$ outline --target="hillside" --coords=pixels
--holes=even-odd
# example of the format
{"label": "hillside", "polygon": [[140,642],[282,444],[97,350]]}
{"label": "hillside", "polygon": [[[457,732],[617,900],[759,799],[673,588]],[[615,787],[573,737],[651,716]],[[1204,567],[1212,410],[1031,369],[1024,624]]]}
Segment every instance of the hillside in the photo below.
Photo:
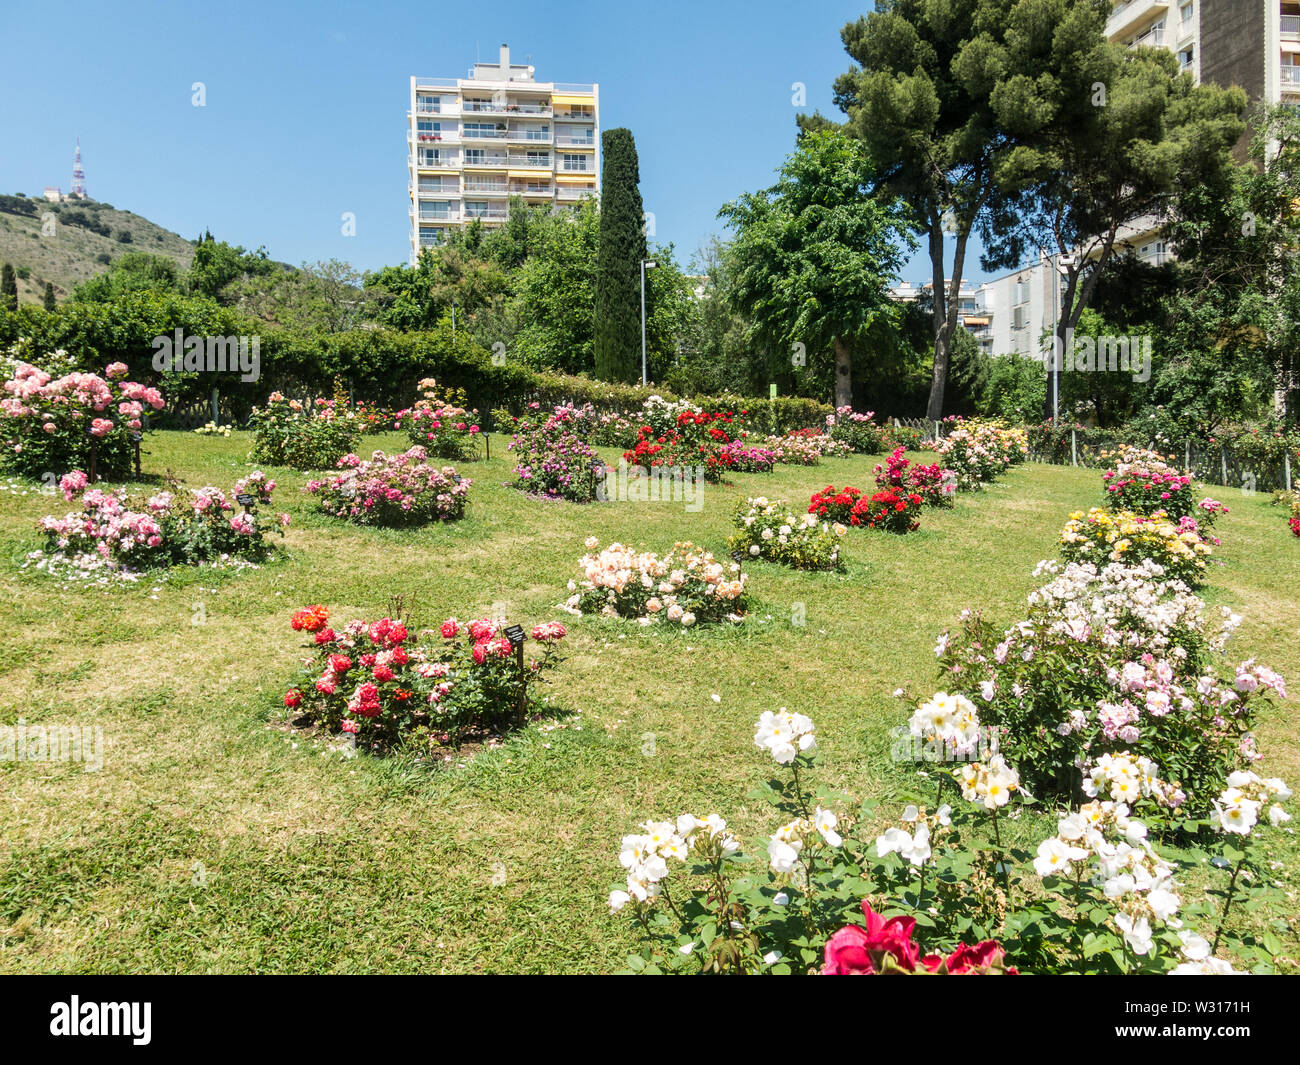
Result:
{"label": "hillside", "polygon": [[19,302],[41,302],[47,280],[53,283],[57,300],[67,299],[77,284],[105,271],[110,261],[132,250],[171,257],[183,270],[188,268],[194,253],[193,243],[139,215],[91,200],[53,204],[38,198],[0,195],[0,263],[11,262],[18,272]]}

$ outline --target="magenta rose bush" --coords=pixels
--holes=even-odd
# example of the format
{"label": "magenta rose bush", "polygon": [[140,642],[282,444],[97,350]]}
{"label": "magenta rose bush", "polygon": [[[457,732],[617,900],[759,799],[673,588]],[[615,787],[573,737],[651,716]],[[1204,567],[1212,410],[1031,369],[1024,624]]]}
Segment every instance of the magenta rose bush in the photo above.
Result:
{"label": "magenta rose bush", "polygon": [[609,469],[581,434],[587,421],[580,410],[568,405],[556,406],[549,415],[542,415],[538,404],[532,403],[525,417],[514,417],[504,410],[493,412],[498,425],[513,434],[508,448],[515,460],[513,486],[531,495],[579,503],[587,503],[596,501],[598,480]]}
{"label": "magenta rose bush", "polygon": [[472,480],[461,477],[452,466],[439,467],[429,463],[424,447],[415,446],[405,452],[391,456],[378,449],[367,462],[352,454],[345,455],[337,464],[341,472],[328,478],[309,481],[302,490],[316,497],[317,507],[323,513],[364,525],[400,527],[455,520],[463,516]]}
{"label": "magenta rose bush", "polygon": [[[60,486],[67,502],[79,502],[82,508],[60,517],[46,516],[37,524],[45,539],[44,548],[28,556],[28,564],[39,570],[70,579],[136,578],[142,572],[180,565],[257,563],[266,559],[272,550],[266,535],[272,530],[281,535],[289,520],[287,513],[267,517],[275,484],[259,470],[236,482],[230,496],[212,486],[182,492],[178,486],[147,495],[90,487],[87,475],[78,469],[60,479]],[[233,498],[243,494],[254,497],[254,505],[242,508]]]}
{"label": "magenta rose bush", "polygon": [[130,434],[145,431],[145,412],[161,410],[166,403],[158,389],[125,379],[129,369],[122,362],[106,366],[103,375],[73,370],[57,376],[33,365],[19,361],[3,385],[4,398],[0,400],[0,467],[24,477],[53,478],[75,470],[94,471],[96,479],[121,480],[133,471],[134,449]]}
{"label": "magenta rose bush", "polygon": [[559,621],[536,625],[525,643],[522,669],[514,646],[506,637],[504,619],[482,618],[466,623],[450,617],[437,628],[412,633],[400,619],[350,620],[337,632],[329,626],[329,609],[316,604],[295,612],[290,627],[311,637],[298,679],[282,700],[297,722],[354,737],[358,748],[380,753],[403,749],[421,756],[440,746],[455,746],[470,735],[484,735],[522,726],[547,708],[535,689],[560,661],[559,649],[567,631]]}

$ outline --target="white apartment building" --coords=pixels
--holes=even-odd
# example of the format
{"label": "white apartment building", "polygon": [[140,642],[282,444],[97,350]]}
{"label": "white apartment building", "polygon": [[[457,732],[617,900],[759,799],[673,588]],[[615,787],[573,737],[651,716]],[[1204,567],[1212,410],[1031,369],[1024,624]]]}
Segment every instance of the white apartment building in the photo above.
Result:
{"label": "white apartment building", "polygon": [[415,264],[421,248],[437,246],[451,230],[477,219],[489,227],[505,222],[509,197],[518,196],[533,204],[547,204],[558,210],[576,205],[582,198],[598,195],[600,170],[598,85],[537,82],[533,65],[511,63],[509,46],[502,44],[497,62],[475,62],[466,78],[411,77],[407,135],[409,184],[410,261]]}

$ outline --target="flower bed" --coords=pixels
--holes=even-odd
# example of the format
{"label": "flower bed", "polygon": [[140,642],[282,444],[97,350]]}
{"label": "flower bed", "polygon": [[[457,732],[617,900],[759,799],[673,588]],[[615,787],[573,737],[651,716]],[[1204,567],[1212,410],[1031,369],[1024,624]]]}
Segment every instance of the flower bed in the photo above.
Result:
{"label": "flower bed", "polygon": [[107,575],[131,579],[145,570],[235,560],[254,563],[265,559],[271,551],[265,535],[271,527],[281,534],[289,519],[285,513],[270,521],[259,514],[258,506],[270,507],[275,483],[258,471],[236,482],[232,496],[247,494],[255,498],[255,505],[241,510],[218,488],[206,487],[189,491],[184,498],[176,487],[146,497],[129,495],[124,489],[104,490],[90,487],[86,474],[78,470],[64,476],[59,483],[68,502],[79,500],[83,508],[62,517],[44,516],[37,526],[46,538],[43,550],[28,558],[41,570],[79,580]]}
{"label": "flower bed", "polygon": [[[1263,823],[1284,824],[1291,791],[1281,780],[1238,769],[1214,785],[1212,830],[1185,861],[1221,870],[1223,890],[1184,898],[1176,864],[1159,853],[1148,826],[1161,826],[1186,797],[1151,760],[1124,750],[1080,762],[1085,803],[1057,813],[1055,831],[1030,852],[1003,847],[1000,821],[1023,790],[1018,771],[1000,752],[980,753],[973,740],[981,733],[980,713],[967,697],[940,692],[916,707],[907,730],[959,762],[955,768],[926,760],[934,802],[912,801],[883,833],[875,831],[878,803],[832,794],[815,787],[819,743],[811,718],[782,708],[760,715],[753,744],[773,758],[780,773],[758,792],[774,807],[776,827],[766,842],[766,862],[749,852],[718,813],[649,820],[623,839],[617,856],[625,877],[607,896],[611,912],[630,914],[641,947],[626,960],[630,972],[885,974],[1221,973],[1238,971],[1216,954],[1221,942],[1256,964],[1258,971],[1271,971],[1274,960],[1252,925],[1239,935],[1226,920],[1237,895],[1253,910],[1267,893],[1280,894],[1266,868],[1266,855],[1250,852],[1250,838]],[[1197,926],[1215,931],[1213,944],[1195,932]]]}
{"label": "flower bed", "polygon": [[731,536],[729,542],[732,551],[802,569],[819,570],[835,570],[841,568],[839,556],[840,540],[847,530],[843,524],[818,521],[818,514],[810,512],[797,517],[785,500],[769,500],[765,497],[755,497],[739,503],[734,516],[734,523],[738,531]]}
{"label": "flower bed", "polygon": [[735,563],[721,564],[709,553],[687,542],[678,543],[663,557],[614,543],[598,551],[599,541],[591,536],[585,543],[589,553],[578,561],[583,578],[569,583],[570,596],[562,607],[570,613],[634,619],[643,625],[662,622],[688,628],[694,625],[743,620],[746,578]]}
{"label": "flower bed", "polygon": [[959,491],[979,490],[999,477],[1012,466],[1024,461],[1028,454],[1027,436],[1023,429],[1011,428],[996,422],[953,418],[948,420],[955,426],[948,435],[922,446],[944,457],[944,466],[953,471]]}
{"label": "flower bed", "polygon": [[514,486],[528,493],[550,499],[562,499],[578,503],[588,503],[596,500],[597,476],[607,468],[595,451],[574,429],[581,421],[570,406],[559,406],[545,419],[534,413],[525,418],[516,418],[503,411],[495,412],[497,423],[514,433],[508,447],[516,459]]}
{"label": "flower bed", "polygon": [[392,457],[377,449],[366,462],[353,453],[339,460],[338,466],[343,472],[323,480],[310,480],[302,490],[315,496],[320,512],[359,524],[396,527],[455,520],[463,515],[472,480],[460,476],[452,466],[438,467],[428,463],[425,449],[417,446]]}
{"label": "flower bed", "polygon": [[1146,758],[1184,792],[1188,817],[1207,813],[1216,781],[1257,759],[1252,732],[1259,705],[1270,692],[1284,698],[1285,690],[1281,677],[1253,661],[1241,662],[1227,679],[1219,675],[1215,664],[1239,618],[1225,611],[1223,626],[1212,633],[1205,619],[1203,602],[1149,559],[1138,566],[1040,563],[1039,570],[1053,578],[1030,596],[1030,610],[1024,619],[1000,632],[978,615],[965,614],[958,636],[943,635],[936,650],[943,670],[979,706],[982,719],[1003,729],[1000,747],[1027,774],[1036,793],[1068,795],[1080,786],[1079,767],[1103,755],[1123,749]]}
{"label": "flower bed", "polygon": [[481,430],[477,422],[477,411],[470,411],[459,405],[456,395],[443,397],[434,379],[423,379],[418,385],[421,396],[413,406],[395,413],[392,427],[404,430],[411,444],[424,447],[430,456],[463,462],[477,460]]}
{"label": "flower bed", "polygon": [[1122,447],[1116,452],[1102,452],[1102,458],[1114,459],[1114,466],[1102,474],[1105,485],[1105,505],[1114,510],[1151,515],[1160,510],[1176,520],[1196,513],[1192,478],[1167,463],[1157,452],[1129,447]]}
{"label": "flower bed", "polygon": [[333,468],[340,459],[352,451],[358,430],[351,413],[342,401],[320,398],[306,404],[277,392],[272,393],[265,408],[254,408],[250,420],[254,433],[252,461],[304,470]]}
{"label": "flower bed", "polygon": [[836,440],[829,435],[812,429],[792,430],[783,436],[768,436],[762,446],[773,452],[776,463],[795,465],[817,465],[823,456],[842,456],[850,453],[849,445]]}
{"label": "flower bed", "polygon": [[284,705],[298,715],[298,721],[355,736],[358,747],[378,752],[402,749],[423,753],[438,745],[455,745],[469,732],[492,732],[521,725],[541,708],[534,691],[544,672],[559,664],[558,644],[567,635],[563,624],[548,621],[531,630],[540,652],[528,655],[521,670],[513,646],[504,635],[505,621],[483,617],[466,625],[451,617],[437,630],[423,630],[413,638],[402,620],[384,618],[374,622],[350,620],[337,632],[328,626],[329,610],[319,604],[297,611],[291,620],[292,630],[312,635],[299,680],[284,696]]}
{"label": "flower bed", "polygon": [[874,412],[856,413],[848,406],[839,407],[825,419],[826,431],[837,443],[844,444],[854,454],[877,454],[885,450],[890,437],[889,427],[874,423]]}
{"label": "flower bed", "polygon": [[938,464],[916,465],[905,457],[905,448],[899,445],[887,458],[885,464],[877,464],[874,468],[876,484],[880,489],[891,489],[900,494],[917,494],[927,506],[951,507],[955,500],[957,477],[952,472],[941,468]]}
{"label": "flower bed", "polygon": [[1202,529],[1194,518],[1188,517],[1175,521],[1160,510],[1149,515],[1127,511],[1113,512],[1100,508],[1092,508],[1085,514],[1081,511],[1073,512],[1061,534],[1061,555],[1068,562],[1121,562],[1133,566],[1149,560],[1159,565],[1168,576],[1196,588],[1203,580],[1209,559],[1220,540]]}
{"label": "flower bed", "polygon": [[[160,410],[166,405],[159,390],[125,379],[128,369],[122,362],[106,366],[103,376],[73,370],[56,377],[42,369],[20,361],[2,387],[6,397],[0,401],[0,468],[23,476],[41,478],[61,475],[73,470],[91,471],[96,479],[123,479],[133,470],[134,450],[130,434],[144,431],[145,409]],[[64,357],[61,351],[55,353],[56,360]]]}

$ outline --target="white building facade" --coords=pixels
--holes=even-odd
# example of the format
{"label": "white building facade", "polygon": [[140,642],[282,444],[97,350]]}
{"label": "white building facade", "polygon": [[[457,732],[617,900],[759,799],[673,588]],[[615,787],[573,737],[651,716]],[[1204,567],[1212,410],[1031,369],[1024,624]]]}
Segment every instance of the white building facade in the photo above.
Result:
{"label": "white building facade", "polygon": [[486,226],[499,226],[506,220],[509,197],[518,196],[530,203],[561,209],[575,206],[584,198],[599,195],[600,156],[599,85],[536,81],[533,65],[511,63],[509,47],[503,44],[496,62],[476,62],[466,78],[411,77],[407,135],[410,236],[410,260],[414,265],[422,248],[438,246],[452,230],[478,219]]}

